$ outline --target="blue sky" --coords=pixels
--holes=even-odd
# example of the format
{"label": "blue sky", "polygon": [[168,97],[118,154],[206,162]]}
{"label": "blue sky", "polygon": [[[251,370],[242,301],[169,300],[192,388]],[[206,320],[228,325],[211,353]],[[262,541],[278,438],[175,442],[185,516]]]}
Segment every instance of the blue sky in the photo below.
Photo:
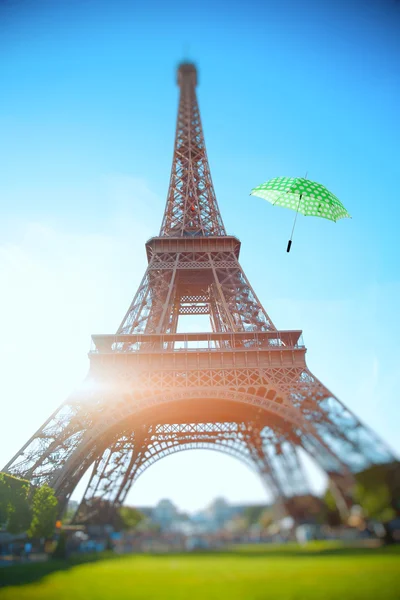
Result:
{"label": "blue sky", "polygon": [[[268,313],[279,329],[303,328],[309,366],[317,376],[399,453],[398,435],[400,371],[398,300],[400,291],[398,232],[400,217],[398,182],[399,174],[400,4],[397,0],[346,2],[255,2],[132,2],[122,1],[39,2],[10,0],[0,4],[0,162],[2,166],[0,182],[0,303],[2,416],[6,427],[0,440],[0,463],[4,463],[86,375],[90,334],[115,332],[145,269],[144,241],[159,230],[168,186],[177,107],[176,64],[184,55],[198,63],[199,74],[198,94],[215,189],[227,230],[242,239],[241,263]],[[165,459],[144,474],[129,499],[144,505],[167,495],[190,511],[219,493],[235,501],[261,500],[264,492],[255,476],[230,458],[198,451]],[[273,176],[302,176],[306,173],[332,190],[343,202],[354,219],[336,223],[299,216],[291,254],[285,252],[294,214],[247,195],[252,187]],[[189,485],[179,485],[182,476],[194,478]]]}

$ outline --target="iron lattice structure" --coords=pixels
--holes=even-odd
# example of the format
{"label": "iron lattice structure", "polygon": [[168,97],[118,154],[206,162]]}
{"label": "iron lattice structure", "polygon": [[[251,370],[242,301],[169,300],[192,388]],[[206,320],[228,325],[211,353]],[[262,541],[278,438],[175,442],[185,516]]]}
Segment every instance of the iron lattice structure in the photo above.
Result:
{"label": "iron lattice structure", "polygon": [[[196,95],[197,73],[194,64],[184,63],[178,69],[180,96],[172,170],[165,211],[159,236],[146,242],[148,268],[116,335],[93,335],[89,374],[84,385],[64,402],[5,467],[5,471],[31,480],[35,484],[47,483],[54,487],[63,507],[84,473],[93,465],[91,477],[76,517],[79,522],[95,518],[97,505],[105,501],[115,508],[123,503],[131,486],[146,468],[168,454],[191,448],[207,448],[234,455],[257,471],[277,501],[289,510],[293,497],[309,495],[310,490],[299,456],[301,449],[309,453],[328,475],[339,502],[345,507],[355,473],[373,464],[388,462],[394,459],[389,449],[307,369],[301,331],[278,331],[255,294],[239,262],[240,241],[226,234],[212,183]],[[212,332],[200,333],[177,333],[177,326],[180,315],[209,315]]]}

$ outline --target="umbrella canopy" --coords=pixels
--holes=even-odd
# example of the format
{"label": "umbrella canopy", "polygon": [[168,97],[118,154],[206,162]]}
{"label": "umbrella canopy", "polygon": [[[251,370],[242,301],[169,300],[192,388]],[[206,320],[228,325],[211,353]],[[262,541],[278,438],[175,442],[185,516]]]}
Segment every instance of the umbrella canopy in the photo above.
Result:
{"label": "umbrella canopy", "polygon": [[290,208],[306,216],[315,216],[325,218],[335,222],[342,218],[351,218],[349,214],[337,197],[324,186],[316,182],[303,178],[276,177],[256,187],[251,190],[251,195],[260,197],[268,201],[274,205]]}
{"label": "umbrella canopy", "polygon": [[315,216],[325,218],[335,222],[340,219],[346,217],[351,218],[349,214],[337,197],[324,186],[316,182],[303,178],[276,177],[252,189],[250,194],[264,199],[275,205],[292,209],[296,211],[296,214],[290,239],[287,248],[287,252],[290,252],[294,230],[298,213],[308,216]]}

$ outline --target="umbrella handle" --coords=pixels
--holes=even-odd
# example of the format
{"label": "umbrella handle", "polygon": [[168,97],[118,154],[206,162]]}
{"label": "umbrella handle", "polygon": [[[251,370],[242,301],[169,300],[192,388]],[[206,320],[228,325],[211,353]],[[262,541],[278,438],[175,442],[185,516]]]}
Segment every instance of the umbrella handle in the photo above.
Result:
{"label": "umbrella handle", "polygon": [[299,197],[299,200],[297,208],[293,226],[291,236],[287,246],[287,253],[289,253],[291,248],[293,235],[295,227],[299,209],[301,200],[303,194],[301,193]]}

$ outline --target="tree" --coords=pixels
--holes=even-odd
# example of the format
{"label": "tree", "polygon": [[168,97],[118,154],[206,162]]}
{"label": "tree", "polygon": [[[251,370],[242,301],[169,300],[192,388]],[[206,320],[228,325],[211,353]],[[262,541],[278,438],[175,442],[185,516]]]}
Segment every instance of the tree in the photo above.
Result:
{"label": "tree", "polygon": [[29,482],[0,472],[0,525],[3,524],[8,532],[16,534],[26,531],[30,524],[32,517],[32,512],[30,504],[30,487]]}
{"label": "tree", "polygon": [[[383,522],[389,521],[400,514],[400,462],[395,461],[390,463],[374,465],[356,474],[355,475],[355,485],[353,491],[353,501],[361,507],[364,517]],[[328,488],[323,498],[326,510],[323,516],[323,521],[333,526],[337,525],[341,523],[341,518],[333,495]]]}
{"label": "tree", "polygon": [[400,462],[388,463],[390,464],[375,465],[357,474],[354,498],[362,508],[366,517],[375,519],[383,522],[394,518],[400,510],[400,506],[398,504],[400,496]]}
{"label": "tree", "polygon": [[249,526],[258,523],[260,518],[266,507],[265,505],[250,505],[252,506],[248,506],[244,509],[243,516],[247,519]]}
{"label": "tree", "polygon": [[0,526],[6,525],[8,518],[8,513],[9,495],[10,497],[9,490],[9,486],[5,474],[0,473]]}
{"label": "tree", "polygon": [[119,528],[127,530],[136,528],[137,525],[144,519],[144,515],[136,509],[132,507],[126,506],[122,506],[124,507],[119,508],[118,512],[119,518]]}
{"label": "tree", "polygon": [[46,485],[44,485],[34,491],[32,502],[32,521],[27,534],[31,537],[48,538],[52,536],[54,532],[54,528],[57,517],[58,507],[58,502],[53,489]]}

